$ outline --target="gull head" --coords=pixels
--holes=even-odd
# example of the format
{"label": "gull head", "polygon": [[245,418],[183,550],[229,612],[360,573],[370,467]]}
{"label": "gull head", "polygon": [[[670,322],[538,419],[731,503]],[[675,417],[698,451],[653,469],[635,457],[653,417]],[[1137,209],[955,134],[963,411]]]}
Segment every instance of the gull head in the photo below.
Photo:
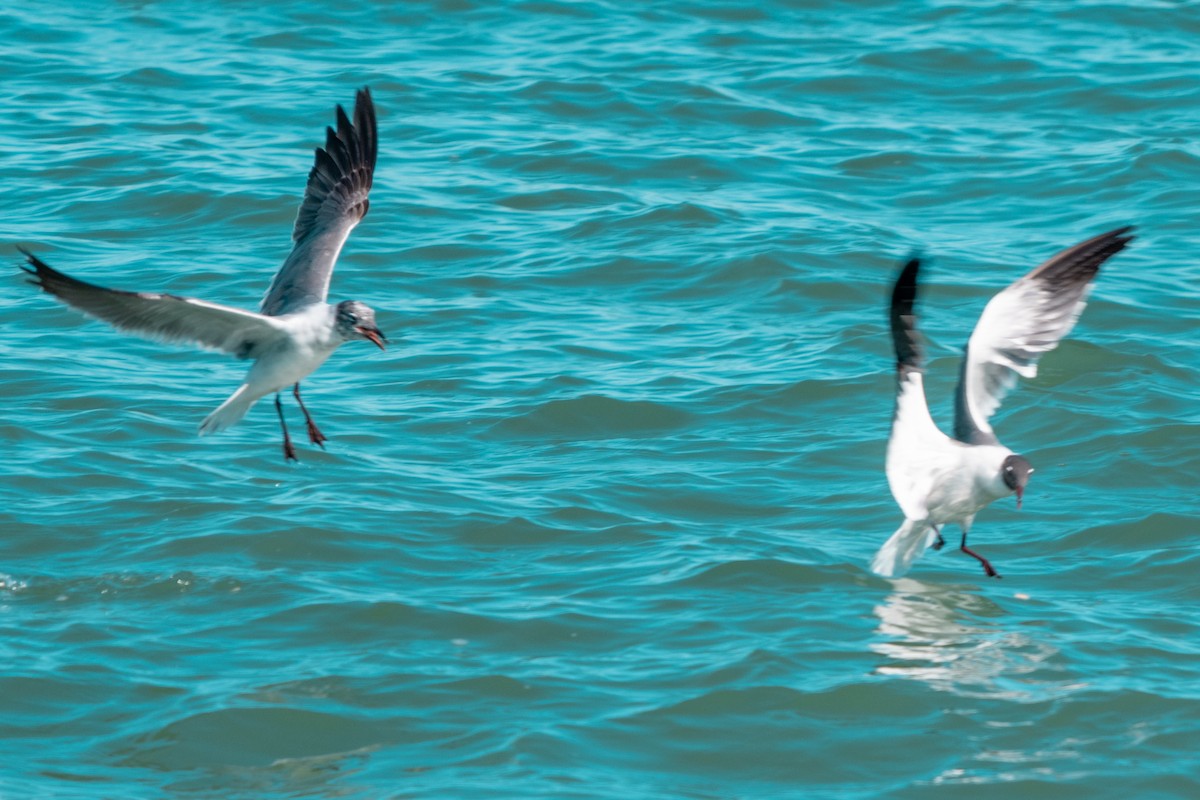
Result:
{"label": "gull head", "polygon": [[372,342],[381,349],[385,349],[387,339],[377,326],[375,320],[375,313],[368,305],[358,301],[341,301],[336,307],[336,329],[345,341],[364,339]]}
{"label": "gull head", "polygon": [[1001,468],[1001,475],[1005,485],[1017,495],[1017,509],[1021,507],[1024,489],[1028,482],[1029,477],[1035,470],[1023,456],[1013,454],[1007,457],[1004,461]]}

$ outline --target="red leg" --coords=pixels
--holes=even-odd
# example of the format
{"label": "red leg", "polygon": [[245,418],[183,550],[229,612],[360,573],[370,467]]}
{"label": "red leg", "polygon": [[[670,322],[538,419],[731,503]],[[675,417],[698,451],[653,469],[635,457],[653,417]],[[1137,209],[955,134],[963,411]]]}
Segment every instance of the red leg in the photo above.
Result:
{"label": "red leg", "polygon": [[979,561],[983,567],[985,573],[988,577],[1001,578],[1001,576],[997,573],[988,560],[966,546],[966,542],[967,536],[964,532],[960,550],[971,556]]}
{"label": "red leg", "polygon": [[280,396],[277,392],[275,403],[283,434],[283,448],[285,461],[298,461],[295,450],[289,435],[284,417]]}
{"label": "red leg", "polygon": [[299,389],[301,385],[297,382],[294,386],[293,394],[301,409],[305,417],[310,442],[324,448],[324,442],[328,440],[321,432],[314,423],[301,398]]}

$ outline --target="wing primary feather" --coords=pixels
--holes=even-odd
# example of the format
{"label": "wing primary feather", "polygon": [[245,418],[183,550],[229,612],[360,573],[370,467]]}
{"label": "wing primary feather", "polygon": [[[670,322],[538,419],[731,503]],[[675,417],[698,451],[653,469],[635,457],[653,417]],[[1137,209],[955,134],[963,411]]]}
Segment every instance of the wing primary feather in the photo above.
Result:
{"label": "wing primary feather", "polygon": [[162,297],[176,297],[163,294],[155,295],[107,288],[71,277],[50,266],[24,247],[17,246],[18,250],[26,257],[28,265],[23,264],[19,267],[31,277],[26,280],[49,294],[69,302],[69,298],[82,292],[95,293],[100,297],[105,294],[135,298]]}
{"label": "wing primary feather", "polygon": [[367,179],[370,180],[370,175],[376,164],[378,139],[376,113],[369,89],[365,87],[356,92],[355,115],[356,127],[361,131],[362,161],[367,167]]}
{"label": "wing primary feather", "polygon": [[358,137],[353,136],[353,128],[342,106],[339,104],[336,109],[336,120],[337,136],[345,143],[349,157],[349,162],[354,163],[359,160],[361,151],[359,146]]}
{"label": "wing primary feather", "polygon": [[1026,276],[1026,280],[1041,282],[1057,290],[1065,286],[1090,282],[1104,262],[1125,248],[1135,238],[1130,232],[1135,228],[1131,224],[1101,234],[1061,252],[1033,270]]}
{"label": "wing primary feather", "polygon": [[921,371],[923,366],[923,351],[916,325],[914,307],[917,295],[917,278],[920,266],[920,258],[912,257],[903,268],[894,285],[890,306],[890,323],[898,370],[902,374],[911,371]]}

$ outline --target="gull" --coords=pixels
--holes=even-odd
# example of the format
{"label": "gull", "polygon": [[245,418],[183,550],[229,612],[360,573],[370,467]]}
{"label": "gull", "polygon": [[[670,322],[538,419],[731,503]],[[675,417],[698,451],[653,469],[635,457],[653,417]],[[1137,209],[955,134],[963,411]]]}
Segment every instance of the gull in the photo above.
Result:
{"label": "gull", "polygon": [[988,560],[967,546],[967,536],[977,512],[994,501],[1016,493],[1018,509],[1033,468],[1028,460],[1000,443],[988,421],[1019,377],[1034,378],[1039,357],[1054,349],[1076,323],[1100,266],[1134,239],[1129,225],[1094,237],[1056,255],[993,297],[987,304],[965,348],[956,395],[953,439],[939,431],[930,414],[923,385],[923,357],[913,309],[917,293],[918,257],[907,261],[896,281],[890,303],[890,321],[897,362],[896,406],[886,460],[886,475],[893,495],[906,520],[873,557],[872,572],[887,577],[902,576],[928,547],[943,547],[942,526],[952,522],[962,529],[961,551],[979,561],[988,577],[1000,577]]}
{"label": "gull", "polygon": [[300,381],[322,364],[340,345],[353,340],[366,340],[385,350],[386,338],[376,325],[374,311],[362,302],[351,300],[330,304],[326,302],[332,273],[339,254],[350,233],[367,212],[377,152],[376,115],[369,88],[357,91],[352,123],[340,105],[336,109],[336,130],[327,127],[325,147],[315,150],[315,159],[293,229],[293,249],[272,281],[257,313],[193,298],[162,293],[121,291],[92,284],[62,274],[22,247],[31,282],[73,308],[124,331],[155,340],[196,345],[253,361],[242,385],[200,424],[200,435],[219,432],[237,423],[257,400],[273,392],[282,430],[285,461],[298,460],[284,418],[280,392],[289,386],[304,415],[310,442],[323,448],[327,438],[319,431],[300,396]]}

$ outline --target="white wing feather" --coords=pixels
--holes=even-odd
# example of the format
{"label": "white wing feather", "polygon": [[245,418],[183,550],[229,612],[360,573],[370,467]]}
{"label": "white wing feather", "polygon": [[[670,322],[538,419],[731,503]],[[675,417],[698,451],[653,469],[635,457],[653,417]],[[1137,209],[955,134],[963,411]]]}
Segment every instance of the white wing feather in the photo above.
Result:
{"label": "white wing feather", "polygon": [[1058,254],[995,296],[986,306],[967,345],[956,401],[955,438],[974,444],[996,443],[996,438],[988,421],[1019,377],[1030,379],[1036,377],[1038,360],[1058,345],[1074,326],[1083,310],[1094,279],[1102,263],[1122,249],[1132,238],[1125,227],[1100,235]]}

